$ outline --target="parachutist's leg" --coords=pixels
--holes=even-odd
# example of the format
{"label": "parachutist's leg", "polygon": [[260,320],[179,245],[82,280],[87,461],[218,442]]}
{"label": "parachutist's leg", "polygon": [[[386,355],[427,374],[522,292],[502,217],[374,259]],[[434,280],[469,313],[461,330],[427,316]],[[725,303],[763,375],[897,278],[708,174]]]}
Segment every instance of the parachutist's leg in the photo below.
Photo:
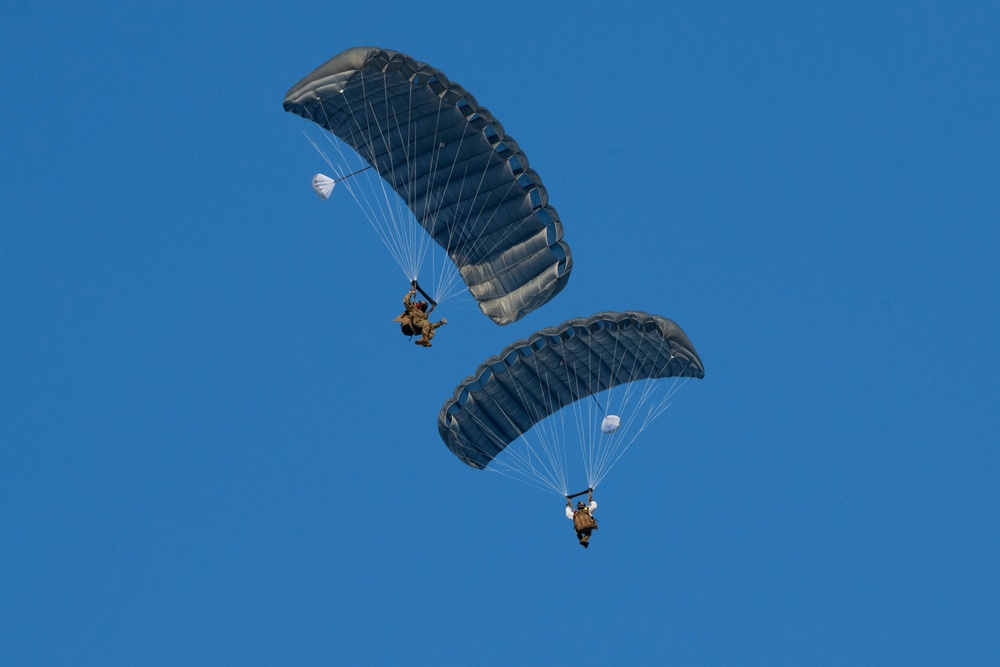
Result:
{"label": "parachutist's leg", "polygon": [[422,324],[422,330],[423,338],[418,343],[426,347],[431,347],[431,340],[434,336],[434,330],[435,326],[431,324],[427,319]]}

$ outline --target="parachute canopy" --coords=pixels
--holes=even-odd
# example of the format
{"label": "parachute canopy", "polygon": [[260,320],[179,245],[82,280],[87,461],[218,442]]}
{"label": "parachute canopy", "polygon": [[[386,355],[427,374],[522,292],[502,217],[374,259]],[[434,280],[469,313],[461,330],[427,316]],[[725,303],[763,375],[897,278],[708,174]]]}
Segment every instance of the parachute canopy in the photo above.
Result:
{"label": "parachute canopy", "polygon": [[[500,354],[486,359],[473,374],[456,387],[453,397],[445,402],[438,416],[439,433],[452,452],[469,466],[484,470],[505,447],[545,418],[573,403],[617,386],[638,381],[666,378],[704,378],[703,365],[687,336],[676,323],[666,318],[636,311],[598,313],[590,317],[569,320],[556,327],[546,328],[505,348]],[[622,421],[617,415],[608,415],[613,428],[603,431],[608,434],[615,433]]]}
{"label": "parachute canopy", "polygon": [[401,197],[426,232],[447,252],[483,313],[501,325],[513,322],[548,302],[566,286],[573,261],[558,215],[548,203],[547,191],[516,142],[506,134],[502,125],[461,86],[450,81],[441,71],[399,52],[372,47],[359,47],[346,50],[323,64],[287,91],[283,108],[312,121],[339,137],[378,171],[383,180]]}

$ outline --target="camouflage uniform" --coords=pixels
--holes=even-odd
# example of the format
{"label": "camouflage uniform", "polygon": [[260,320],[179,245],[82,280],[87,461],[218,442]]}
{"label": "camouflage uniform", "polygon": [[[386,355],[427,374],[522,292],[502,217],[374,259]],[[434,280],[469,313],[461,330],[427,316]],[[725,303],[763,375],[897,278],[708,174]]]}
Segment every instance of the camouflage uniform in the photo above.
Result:
{"label": "camouflage uniform", "polygon": [[403,332],[406,333],[407,324],[411,335],[422,334],[422,338],[416,341],[415,344],[427,347],[431,347],[431,340],[435,335],[434,330],[446,323],[445,318],[435,323],[430,322],[425,311],[420,308],[413,300],[415,292],[411,291],[404,296],[403,303],[407,311],[396,320],[402,322]]}

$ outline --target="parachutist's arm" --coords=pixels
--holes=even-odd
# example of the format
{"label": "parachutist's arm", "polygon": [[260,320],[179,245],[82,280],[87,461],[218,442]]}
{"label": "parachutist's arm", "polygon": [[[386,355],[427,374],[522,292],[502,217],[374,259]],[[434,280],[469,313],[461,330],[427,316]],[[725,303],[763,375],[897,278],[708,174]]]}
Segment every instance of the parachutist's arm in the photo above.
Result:
{"label": "parachutist's arm", "polygon": [[431,306],[436,306],[437,302],[421,288],[416,280],[412,280],[412,290],[420,293],[428,301]]}

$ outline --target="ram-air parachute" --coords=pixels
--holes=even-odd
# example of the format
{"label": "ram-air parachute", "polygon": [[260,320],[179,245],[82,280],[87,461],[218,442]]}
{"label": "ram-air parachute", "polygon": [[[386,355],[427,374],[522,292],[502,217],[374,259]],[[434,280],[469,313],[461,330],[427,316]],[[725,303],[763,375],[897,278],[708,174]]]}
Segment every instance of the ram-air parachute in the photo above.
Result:
{"label": "ram-air parachute", "polygon": [[458,459],[475,468],[493,470],[529,481],[560,495],[569,495],[569,464],[578,457],[574,452],[579,444],[579,459],[589,487],[594,489],[644,428],[667,408],[671,397],[688,378],[704,378],[704,366],[685,333],[672,320],[642,312],[603,312],[586,318],[572,319],[518,341],[483,362],[472,375],[458,385],[452,398],[445,402],[438,416],[439,434]]}
{"label": "ram-air parachute", "polygon": [[[338,54],[296,84],[286,93],[284,108],[327,129],[354,150],[384,181],[372,178],[374,190],[390,188],[399,196],[368,215],[409,280],[416,280],[426,250],[423,234],[414,234],[412,220],[402,220],[391,209],[401,200],[433,241],[445,249],[483,313],[500,325],[513,322],[549,301],[565,287],[573,263],[557,212],[549,205],[546,190],[516,142],[506,134],[500,122],[469,93],[438,70],[401,53],[373,47],[357,47]],[[318,174],[313,185],[320,197],[329,196],[337,180]]]}

